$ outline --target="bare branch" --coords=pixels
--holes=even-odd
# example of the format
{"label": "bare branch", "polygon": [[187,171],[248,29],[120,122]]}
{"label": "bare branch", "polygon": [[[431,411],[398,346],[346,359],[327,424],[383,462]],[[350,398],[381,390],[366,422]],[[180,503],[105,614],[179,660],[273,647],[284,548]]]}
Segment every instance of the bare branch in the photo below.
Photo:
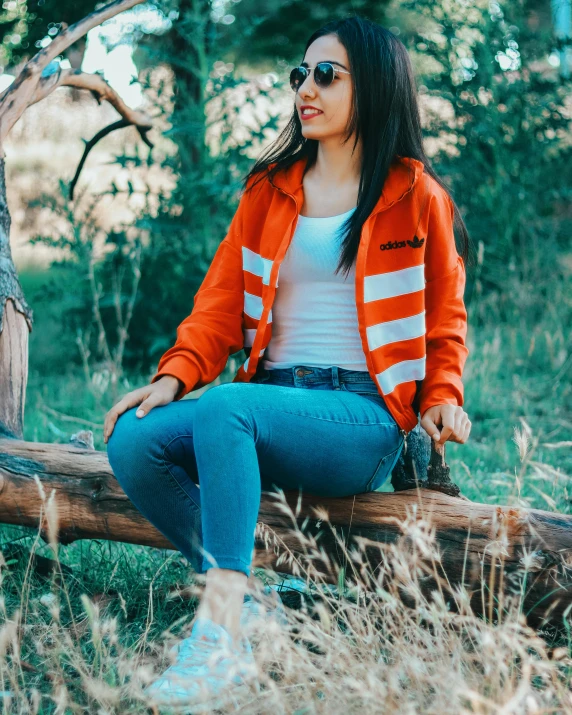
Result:
{"label": "bare branch", "polygon": [[85,142],[85,146],[83,154],[78,165],[74,176],[70,184],[69,191],[69,199],[73,201],[75,188],[84,164],[89,153],[95,144],[114,130],[130,126],[130,124],[126,119],[121,119],[105,127],[94,135],[91,140]]}
{"label": "bare branch", "polygon": [[29,106],[45,98],[59,86],[70,86],[91,91],[99,101],[107,101],[117,110],[119,114],[131,124],[148,128],[152,126],[151,117],[146,113],[130,108],[123,100],[116,91],[112,89],[101,75],[88,73],[70,69],[60,71],[47,76],[42,76],[34,93],[30,99]]}
{"label": "bare branch", "polygon": [[115,0],[115,1],[95,11],[83,19],[67,28],[62,32],[49,44],[28,61],[21,72],[11,85],[0,96],[0,155],[3,154],[2,145],[7,135],[29,105],[44,97],[40,96],[35,100],[31,99],[35,96],[38,87],[44,78],[42,74],[44,70],[54,59],[91,30],[105,21],[143,2],[143,0]]}
{"label": "bare branch", "polygon": [[70,187],[70,199],[73,199],[74,189],[87,156],[96,143],[112,131],[131,125],[137,128],[144,142],[151,148],[153,145],[147,137],[147,133],[152,127],[152,118],[144,112],[130,108],[115,91],[109,85],[101,75],[81,72],[80,70],[60,70],[49,75],[41,77],[34,95],[31,99],[29,105],[33,104],[45,98],[58,87],[69,86],[89,90],[96,98],[98,102],[107,101],[115,108],[122,117],[122,119],[109,125],[101,130],[90,140],[86,144],[83,155],[80,161]]}
{"label": "bare branch", "polygon": [[68,27],[54,38],[52,42],[35,55],[28,63],[42,70],[55,58],[78,40],[87,34],[92,29],[100,25],[107,20],[143,2],[145,0],[116,0],[96,10],[81,20]]}

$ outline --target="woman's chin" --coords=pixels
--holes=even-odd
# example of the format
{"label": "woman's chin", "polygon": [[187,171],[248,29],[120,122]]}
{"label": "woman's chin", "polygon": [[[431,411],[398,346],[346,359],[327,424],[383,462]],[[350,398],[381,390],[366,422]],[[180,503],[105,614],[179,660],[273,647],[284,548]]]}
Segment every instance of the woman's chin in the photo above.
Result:
{"label": "woman's chin", "polygon": [[326,133],[322,131],[318,128],[308,128],[302,127],[302,135],[307,139],[320,140],[326,138]]}

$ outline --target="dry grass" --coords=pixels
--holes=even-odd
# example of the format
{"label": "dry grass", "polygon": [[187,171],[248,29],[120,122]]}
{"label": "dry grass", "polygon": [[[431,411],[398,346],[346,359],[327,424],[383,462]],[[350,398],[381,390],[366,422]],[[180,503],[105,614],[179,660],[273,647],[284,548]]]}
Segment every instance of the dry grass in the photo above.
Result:
{"label": "dry grass", "polygon": [[[483,713],[514,714],[572,712],[572,653],[566,639],[555,646],[524,623],[518,597],[507,600],[500,624],[483,620],[471,611],[468,592],[459,588],[455,593],[456,609],[451,612],[442,593],[424,593],[421,581],[426,566],[439,560],[431,525],[412,518],[401,523],[402,537],[397,543],[380,548],[380,568],[373,574],[364,557],[364,542],[349,550],[341,538],[339,548],[351,562],[344,572],[338,571],[339,589],[325,583],[315,566],[324,558],[315,539],[298,530],[301,549],[297,556],[285,550],[282,557],[308,586],[297,608],[287,607],[287,627],[274,620],[254,621],[249,631],[260,673],[262,692],[241,706],[241,713],[401,713]],[[192,599],[201,593],[204,581],[200,576],[188,586],[161,595],[157,586],[160,573],[170,564],[164,560],[148,585],[148,601],[136,627],[127,604],[129,593],[90,599],[84,592],[80,595],[81,608],[74,611],[69,585],[72,575],[60,560],[57,510],[51,495],[45,495],[38,479],[55,568],[50,590],[38,595],[32,587],[32,560],[23,568],[18,605],[9,613],[3,591],[9,570],[4,562],[0,571],[0,669],[5,713],[118,713],[147,711],[142,689],[170,664],[169,648],[183,635],[187,635],[193,616]],[[160,629],[160,601],[183,597],[187,604],[182,616]],[[271,605],[271,597],[262,591],[262,580],[257,581],[255,597]],[[400,597],[401,588],[418,604],[414,609],[405,606]],[[295,525],[296,517],[280,494],[278,501]],[[260,572],[265,580],[276,578],[276,573]],[[270,532],[264,533],[271,543],[280,548]],[[322,513],[323,527],[328,530],[327,513]],[[115,573],[120,561],[107,565]],[[115,600],[117,614],[109,615]]]}

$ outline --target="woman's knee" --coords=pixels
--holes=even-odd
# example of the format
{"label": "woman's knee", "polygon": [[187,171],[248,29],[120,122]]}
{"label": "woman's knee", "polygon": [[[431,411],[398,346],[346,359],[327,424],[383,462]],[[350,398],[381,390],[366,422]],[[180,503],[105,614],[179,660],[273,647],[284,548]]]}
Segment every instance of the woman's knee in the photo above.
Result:
{"label": "woman's knee", "polygon": [[156,443],[157,431],[153,429],[149,418],[152,412],[142,419],[135,416],[137,407],[133,407],[121,414],[117,420],[112,433],[107,442],[107,449],[108,459],[114,474],[126,493],[130,493],[135,489],[145,488],[146,476],[152,476],[149,464],[157,454],[158,445]]}

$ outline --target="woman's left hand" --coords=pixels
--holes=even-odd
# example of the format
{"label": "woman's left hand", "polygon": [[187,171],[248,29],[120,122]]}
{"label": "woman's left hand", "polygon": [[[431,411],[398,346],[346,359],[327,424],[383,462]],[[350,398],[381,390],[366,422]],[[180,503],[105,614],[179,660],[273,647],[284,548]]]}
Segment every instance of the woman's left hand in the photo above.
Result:
{"label": "woman's left hand", "polygon": [[[460,443],[465,443],[468,438],[472,424],[463,408],[460,406],[449,404],[442,404],[433,406],[427,409],[421,419],[420,424],[428,434],[434,441],[435,446],[442,446],[447,440]],[[442,430],[439,434],[438,426],[442,426]]]}

